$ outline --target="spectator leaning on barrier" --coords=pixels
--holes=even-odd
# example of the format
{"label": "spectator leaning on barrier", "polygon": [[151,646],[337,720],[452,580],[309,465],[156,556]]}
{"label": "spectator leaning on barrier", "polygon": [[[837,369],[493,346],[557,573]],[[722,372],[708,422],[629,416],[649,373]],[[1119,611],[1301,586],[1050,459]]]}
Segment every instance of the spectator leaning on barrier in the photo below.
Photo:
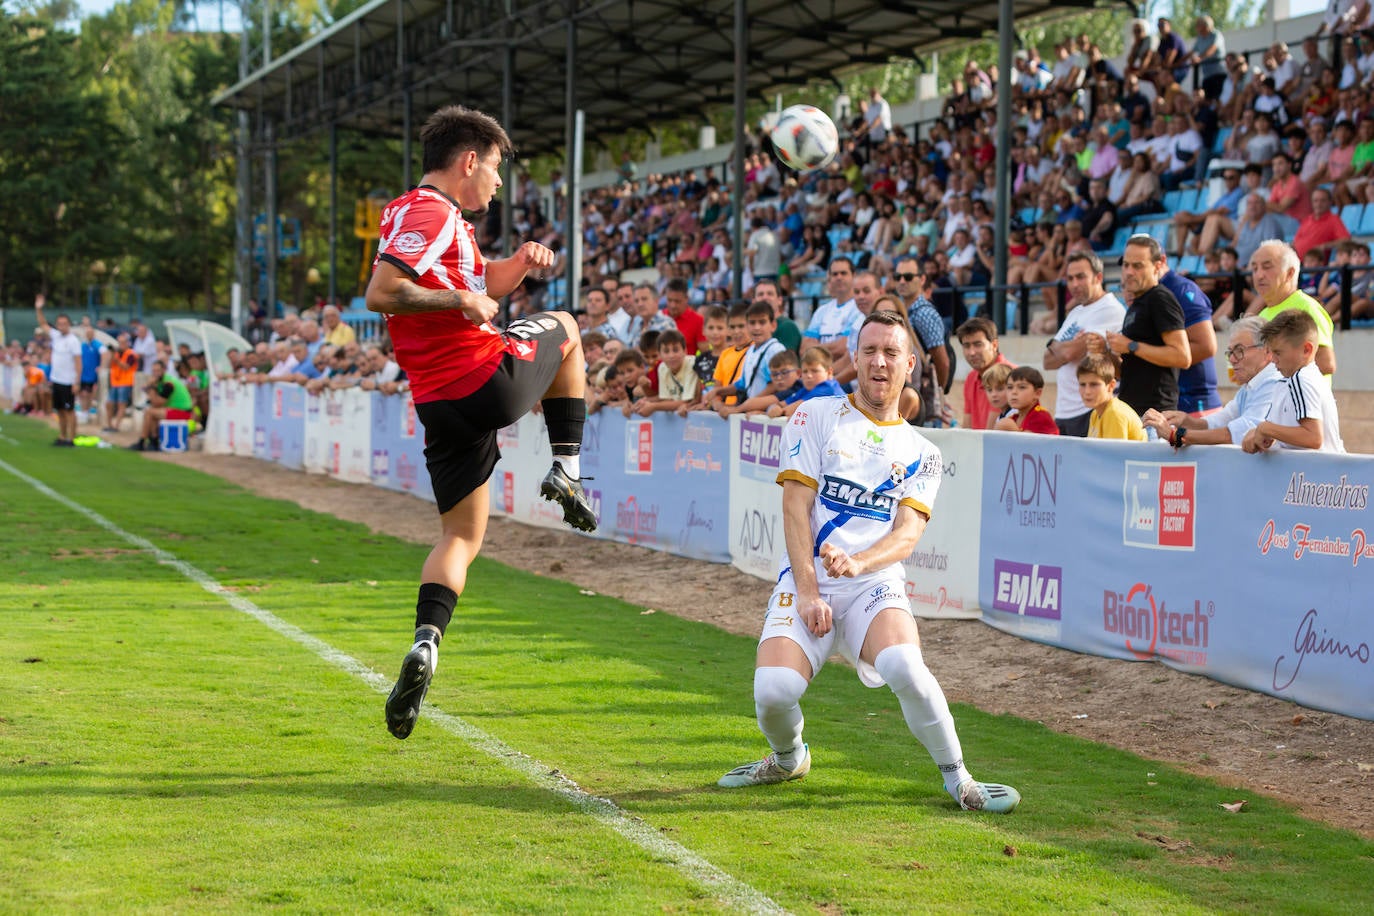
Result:
{"label": "spectator leaning on barrier", "polygon": [[1289,310],[1276,315],[1261,331],[1261,341],[1270,351],[1275,365],[1283,379],[1273,397],[1267,418],[1245,433],[1241,446],[1248,453],[1291,448],[1345,453],[1340,434],[1337,409],[1331,389],[1315,365],[1318,329],[1311,315],[1300,310]]}
{"label": "spectator leaning on barrier", "polygon": [[1148,410],[1141,419],[1145,426],[1155,429],[1160,439],[1170,443],[1177,449],[1187,445],[1216,444],[1240,444],[1246,434],[1268,415],[1273,397],[1282,379],[1268,349],[1261,341],[1261,332],[1265,323],[1255,315],[1237,320],[1231,327],[1226,352],[1232,380],[1239,386],[1236,396],[1220,410],[1203,417],[1194,417],[1178,410],[1168,411]]}
{"label": "spectator leaning on barrier", "polygon": [[1222,404],[1217,391],[1217,376],[1213,357],[1217,350],[1215,330],[1212,324],[1213,310],[1212,302],[1194,281],[1169,267],[1166,259],[1164,272],[1160,278],[1160,285],[1173,294],[1183,311],[1191,363],[1180,371],[1178,408],[1189,413],[1201,413],[1219,408]]}
{"label": "spectator leaning on barrier", "polygon": [[1192,363],[1182,308],[1172,294],[1158,282],[1166,267],[1164,255],[1157,241],[1147,236],[1133,236],[1126,246],[1122,261],[1122,288],[1129,301],[1121,333],[1107,332],[1104,340],[1088,338],[1089,353],[1100,354],[1107,350],[1122,358],[1121,383],[1118,396],[1139,414],[1150,408],[1175,409],[1178,398],[1178,372]]}
{"label": "spectator leaning on barrier", "polygon": [[1089,336],[1105,337],[1107,332],[1120,332],[1126,311],[1116,296],[1106,291],[1103,284],[1104,270],[1101,260],[1094,254],[1079,252],[1069,256],[1065,271],[1070,307],[1059,330],[1047,344],[1042,363],[1044,370],[1057,370],[1055,420],[1062,435],[1080,437],[1087,436],[1090,410],[1080,397],[1077,370],[1078,363],[1087,355]]}
{"label": "spectator leaning on barrier", "polygon": [[1318,328],[1316,362],[1317,367],[1329,380],[1336,370],[1336,358],[1332,341],[1333,322],[1330,316],[1318,301],[1299,289],[1300,260],[1294,248],[1279,240],[1275,239],[1262,243],[1255,251],[1249,262],[1254,287],[1259,298],[1246,314],[1257,314],[1263,321],[1268,321],[1281,312],[1291,309],[1302,310],[1311,315]]}

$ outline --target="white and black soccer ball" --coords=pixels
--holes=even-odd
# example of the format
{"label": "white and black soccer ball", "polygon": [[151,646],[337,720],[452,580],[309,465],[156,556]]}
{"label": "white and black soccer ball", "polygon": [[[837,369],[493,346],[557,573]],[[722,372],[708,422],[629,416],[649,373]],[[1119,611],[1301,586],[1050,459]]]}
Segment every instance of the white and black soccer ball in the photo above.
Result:
{"label": "white and black soccer ball", "polygon": [[825,168],[834,160],[839,148],[839,137],[835,125],[825,113],[814,106],[802,104],[788,107],[781,112],[770,131],[770,138],[778,159],[794,171],[805,172]]}

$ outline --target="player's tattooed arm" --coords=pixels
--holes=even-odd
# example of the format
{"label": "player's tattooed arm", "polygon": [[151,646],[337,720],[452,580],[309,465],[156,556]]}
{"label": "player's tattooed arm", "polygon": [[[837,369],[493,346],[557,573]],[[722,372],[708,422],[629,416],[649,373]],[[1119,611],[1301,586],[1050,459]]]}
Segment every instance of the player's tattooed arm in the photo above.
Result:
{"label": "player's tattooed arm", "polygon": [[486,295],[469,291],[424,288],[415,283],[402,271],[390,262],[384,260],[379,262],[367,289],[366,302],[369,311],[398,315],[460,310],[475,324],[481,324],[493,318],[499,309],[498,303]]}

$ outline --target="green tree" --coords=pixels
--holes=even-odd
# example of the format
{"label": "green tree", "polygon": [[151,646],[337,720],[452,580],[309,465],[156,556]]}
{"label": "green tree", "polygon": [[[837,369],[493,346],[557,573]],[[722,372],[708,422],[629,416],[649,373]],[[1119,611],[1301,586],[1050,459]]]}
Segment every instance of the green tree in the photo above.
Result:
{"label": "green tree", "polygon": [[25,300],[38,290],[52,294],[59,304],[80,301],[92,251],[118,249],[119,241],[107,216],[112,186],[117,184],[118,154],[123,138],[95,97],[88,92],[76,50],[76,38],[48,21],[29,15],[10,15],[0,8],[0,199],[6,203],[0,221],[0,297],[8,301]]}

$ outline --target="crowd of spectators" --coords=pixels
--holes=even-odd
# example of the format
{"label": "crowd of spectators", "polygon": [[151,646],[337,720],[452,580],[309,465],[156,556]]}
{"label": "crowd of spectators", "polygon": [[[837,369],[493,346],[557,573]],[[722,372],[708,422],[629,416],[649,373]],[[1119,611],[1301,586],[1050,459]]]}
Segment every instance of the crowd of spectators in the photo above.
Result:
{"label": "crowd of spectators", "polygon": [[[819,371],[822,349],[829,360],[827,380],[843,387],[853,376],[846,345],[858,321],[874,307],[893,307],[911,317],[920,358],[904,413],[912,422],[955,421],[942,399],[952,362],[948,336],[968,327],[959,289],[988,284],[995,266],[996,145],[1009,141],[1012,170],[1009,284],[1026,284],[1045,308],[1031,324],[1035,331],[1060,335],[1060,296],[1071,311],[1098,299],[1106,286],[1089,301],[1070,279],[1071,264],[1106,254],[1113,265],[1146,224],[1157,241],[1138,269],[1181,309],[1176,339],[1151,344],[1128,336],[1130,319],[1099,331],[1098,339],[1158,348],[1157,362],[1079,341],[1073,359],[1058,360],[1060,390],[1139,381],[1143,361],[1177,377],[1174,397],[1109,407],[1112,430],[1129,411],[1141,436],[1143,411],[1182,409],[1188,415],[1217,410],[1216,331],[1274,304],[1236,279],[1268,240],[1291,239],[1305,271],[1292,276],[1320,306],[1313,359],[1328,382],[1334,369],[1330,319],[1342,309],[1341,267],[1369,264],[1369,246],[1351,239],[1338,207],[1374,199],[1374,50],[1367,37],[1368,3],[1303,42],[1299,61],[1282,42],[1250,57],[1226,46],[1225,37],[1204,14],[1180,30],[1168,19],[1134,21],[1124,63],[1113,63],[1085,34],[1065,38],[1043,59],[1034,47],[1017,54],[1010,80],[970,59],[945,101],[941,118],[908,134],[877,89],[870,89],[852,121],[843,125],[841,153],[828,169],[799,175],[778,166],[763,134],[744,162],[742,300],[732,300],[734,206],[729,183],[709,168],[662,176],[622,169],[619,183],[582,194],[583,287],[572,301],[585,329],[590,407],[646,415],[660,410],[785,413],[803,370]],[[1055,413],[1037,403],[1043,380],[1029,369],[1003,381],[1016,429],[1039,427]],[[532,191],[519,204],[517,227],[562,252],[562,223],[542,214],[542,198]],[[515,300],[517,314],[549,307],[538,279]],[[1374,315],[1368,280],[1354,285],[1354,315]],[[790,314],[810,324],[799,345],[776,323]],[[1004,130],[996,124],[997,96],[1009,90],[1013,120]],[[1191,193],[1192,210],[1165,204],[1180,189]],[[1170,267],[1186,255],[1197,284]],[[965,397],[986,400],[979,371]],[[1090,418],[1085,397],[1074,397],[1084,431]],[[1123,314],[1137,297],[1122,280]]]}

